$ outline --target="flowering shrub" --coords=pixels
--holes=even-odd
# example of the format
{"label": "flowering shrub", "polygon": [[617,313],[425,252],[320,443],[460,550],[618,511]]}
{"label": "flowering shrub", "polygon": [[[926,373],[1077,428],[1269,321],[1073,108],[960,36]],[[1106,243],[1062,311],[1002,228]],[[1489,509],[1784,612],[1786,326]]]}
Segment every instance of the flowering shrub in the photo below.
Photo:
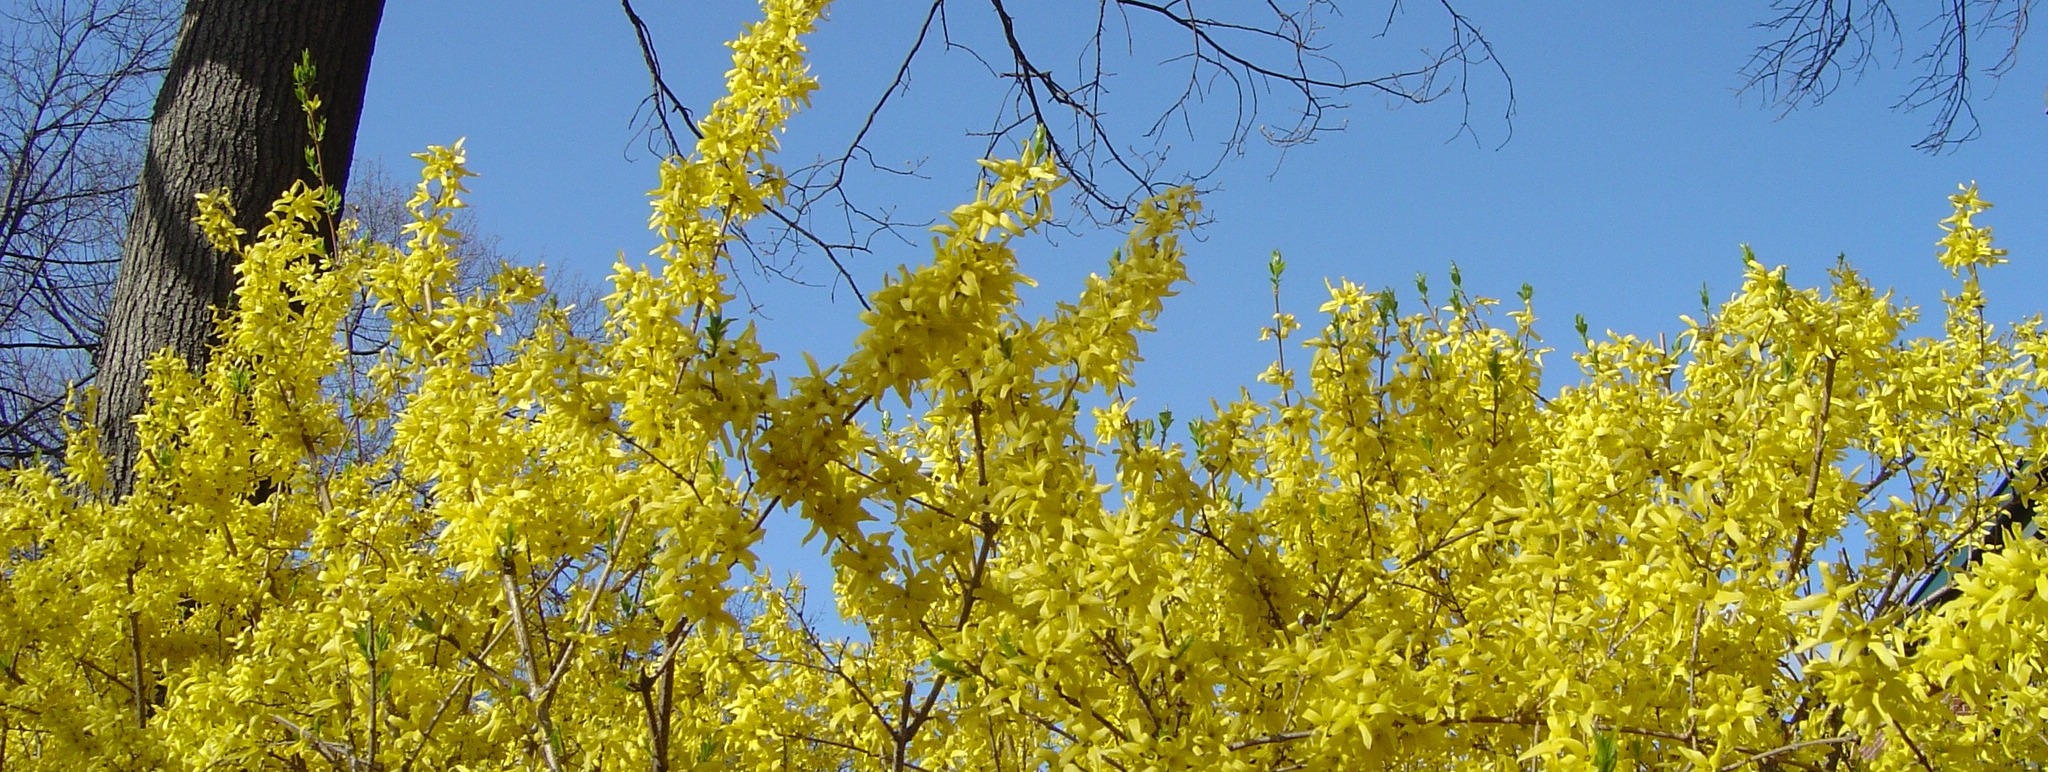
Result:
{"label": "flowering shrub", "polygon": [[[1041,141],[984,166],[980,191],[936,230],[932,257],[875,293],[855,351],[840,363],[775,364],[747,319],[727,315],[722,261],[738,227],[782,195],[775,136],[811,90],[799,40],[821,12],[819,0],[766,0],[766,17],[733,45],[735,66],[693,156],[665,163],[653,198],[658,264],[617,266],[602,333],[579,338],[553,308],[501,364],[482,358],[499,321],[545,294],[539,277],[514,268],[481,293],[455,293],[449,222],[466,177],[460,145],[427,151],[405,243],[325,243],[326,192],[294,188],[250,240],[213,200],[199,221],[241,265],[240,301],[203,373],[158,359],[133,494],[109,501],[93,436],[81,429],[62,468],[12,472],[0,490],[0,767],[21,768],[1285,769],[1710,767],[2002,768],[2047,757],[2048,554],[2020,539],[1960,576],[1955,601],[1918,611],[1903,599],[1998,511],[1988,482],[2032,458],[2045,343],[2038,321],[2003,329],[1983,320],[1978,272],[1999,262],[1974,187],[1957,196],[1941,258],[1960,278],[1937,337],[1909,337],[1916,314],[1841,267],[1817,290],[1750,259],[1740,292],[1666,344],[1626,336],[1587,341],[1576,382],[1545,396],[1533,311],[1463,292],[1403,310],[1393,294],[1337,282],[1304,349],[1295,315],[1275,314],[1274,399],[1239,398],[1187,423],[1129,415],[1138,342],[1184,275],[1180,238],[1199,206],[1184,189],[1148,201],[1106,271],[1046,317],[1019,313],[1022,274],[1011,246],[1047,221],[1061,178]],[[832,556],[838,613],[855,637],[824,636],[794,594],[753,577],[766,524],[798,518]],[[389,319],[393,345],[365,370],[353,365],[336,336],[351,297],[364,287]]]}

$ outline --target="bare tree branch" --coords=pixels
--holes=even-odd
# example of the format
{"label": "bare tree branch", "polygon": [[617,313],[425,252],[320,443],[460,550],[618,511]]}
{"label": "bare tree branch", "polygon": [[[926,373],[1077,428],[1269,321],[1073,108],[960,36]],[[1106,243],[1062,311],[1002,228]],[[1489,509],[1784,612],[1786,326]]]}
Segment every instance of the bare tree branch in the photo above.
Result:
{"label": "bare tree branch", "polygon": [[[675,113],[689,133],[698,138],[702,137],[691,111],[665,82],[650,29],[633,7],[631,0],[621,0],[622,10],[633,27],[651,79],[651,95],[642,103],[659,132],[650,131],[649,142],[663,142],[666,155],[684,155],[683,146],[669,118],[669,112]],[[847,252],[867,252],[865,243],[829,243],[798,222],[799,211],[794,214],[782,206],[769,205],[766,212],[783,226],[785,232],[820,250],[847,285],[863,308],[870,308],[867,300],[841,259]],[[754,242],[742,235],[743,248],[756,252],[756,265],[773,266],[756,248]]]}
{"label": "bare tree branch", "polygon": [[140,160],[154,89],[163,71],[178,19],[178,9],[166,0],[28,0],[1,12],[9,31],[0,34],[0,381],[0,467],[15,465],[60,448],[63,440],[62,413],[68,385],[91,373],[91,354],[98,344]]}
{"label": "bare tree branch", "polygon": [[[1999,78],[2016,64],[2021,39],[2027,31],[2035,0],[1943,0],[1933,4],[1925,18],[1908,32],[1888,0],[1776,0],[1772,5],[1773,16],[1754,25],[1772,37],[1757,48],[1743,69],[1743,92],[1757,94],[1764,103],[1787,112],[1802,106],[1819,106],[1847,80],[1858,80],[1875,66],[1899,65],[1907,48],[1907,35],[1913,36],[1919,51],[1912,60],[1919,73],[1894,107],[1907,112],[1932,109],[1927,132],[1913,147],[1932,153],[1950,149],[1979,136],[1982,130],[1972,105],[1977,75]],[[2004,49],[1987,67],[1971,48],[1980,42]]]}
{"label": "bare tree branch", "polygon": [[[1503,123],[1512,122],[1514,85],[1481,29],[1446,0],[1433,4],[1426,15],[1442,23],[1440,42],[1417,55],[1383,52],[1396,30],[1407,36],[1411,14],[1397,1],[1387,4],[1385,23],[1334,33],[1329,23],[1343,16],[1333,1],[1211,3],[1197,9],[1193,0],[1108,0],[1018,3],[1005,0],[928,0],[893,69],[838,152],[791,173],[790,205],[775,210],[767,233],[748,236],[742,243],[766,272],[782,273],[796,258],[785,251],[819,250],[829,259],[839,279],[854,284],[845,260],[883,235],[909,242],[903,226],[921,226],[873,209],[864,181],[918,173],[916,165],[878,162],[873,130],[888,112],[930,108],[904,100],[907,83],[922,69],[940,66],[933,58],[961,54],[1003,88],[1004,96],[983,130],[971,132],[996,153],[1046,127],[1048,148],[1073,182],[1082,218],[1112,224],[1129,215],[1137,201],[1170,185],[1199,184],[1257,140],[1284,149],[1341,128],[1347,94],[1368,93],[1398,104],[1425,104],[1455,94],[1464,109],[1457,134],[1474,137],[1472,80],[1496,79],[1504,97]],[[670,112],[688,127],[692,116],[661,75],[654,33],[628,0],[621,1],[653,80],[645,103],[651,146],[672,153],[681,151]],[[1150,88],[1118,94],[1118,68],[1174,68],[1180,89],[1163,97]],[[1167,133],[1177,126],[1194,145],[1215,147],[1214,154],[1184,164]],[[1398,63],[1368,77],[1349,73],[1369,56]]]}

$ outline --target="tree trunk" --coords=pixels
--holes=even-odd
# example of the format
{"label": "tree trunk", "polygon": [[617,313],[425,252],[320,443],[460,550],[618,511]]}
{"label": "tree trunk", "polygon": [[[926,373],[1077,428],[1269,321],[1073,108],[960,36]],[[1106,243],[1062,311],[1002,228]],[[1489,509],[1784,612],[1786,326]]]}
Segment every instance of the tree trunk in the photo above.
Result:
{"label": "tree trunk", "polygon": [[153,115],[149,141],[102,344],[96,358],[100,399],[93,417],[108,457],[113,496],[125,495],[132,484],[136,445],[133,418],[145,408],[145,363],[157,350],[172,349],[194,368],[204,365],[214,340],[215,309],[229,306],[237,280],[230,259],[214,251],[194,223],[196,194],[227,190],[241,227],[256,233],[271,202],[295,180],[311,177],[303,153],[310,140],[294,91],[293,70],[303,51],[310,51],[318,75],[314,88],[328,126],[320,148],[327,183],[341,189],[347,180],[383,0],[188,0],[180,33]]}

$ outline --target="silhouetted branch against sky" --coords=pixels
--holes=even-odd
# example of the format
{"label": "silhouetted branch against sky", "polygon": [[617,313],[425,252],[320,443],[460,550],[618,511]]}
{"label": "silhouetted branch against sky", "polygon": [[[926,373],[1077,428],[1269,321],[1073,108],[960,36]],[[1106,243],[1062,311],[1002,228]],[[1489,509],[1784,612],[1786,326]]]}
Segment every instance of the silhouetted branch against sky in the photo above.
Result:
{"label": "silhouetted branch against sky", "polygon": [[[1329,0],[1196,6],[1184,0],[1097,0],[1091,3],[1021,3],[1002,0],[930,0],[916,29],[897,52],[876,58],[893,68],[857,125],[846,127],[843,149],[790,172],[793,187],[788,205],[773,211],[772,233],[751,235],[745,244],[770,271],[786,263],[782,248],[816,249],[830,260],[840,278],[852,284],[844,259],[904,224],[851,190],[858,174],[914,175],[916,167],[877,161],[870,145],[879,118],[891,110],[930,110],[930,105],[906,98],[907,85],[923,68],[970,63],[1001,97],[972,133],[985,139],[988,154],[1006,152],[1045,126],[1050,150],[1072,179],[1080,217],[1096,223],[1119,223],[1141,198],[1173,185],[1200,185],[1225,163],[1259,142],[1286,149],[1346,127],[1342,113],[1359,94],[1401,105],[1456,101],[1462,116],[1456,135],[1482,141],[1472,119],[1481,107],[1468,86],[1477,78],[1497,80],[1502,95],[1497,143],[1506,141],[1515,108],[1513,81],[1480,27],[1447,1],[1411,9],[1395,1],[1354,20]],[[642,112],[652,150],[679,153],[694,116],[662,74],[657,37],[629,0],[620,0],[651,77]],[[1173,89],[1137,88],[1137,76],[1156,84],[1162,72],[1172,73]]]}
{"label": "silhouetted branch against sky", "polygon": [[2000,78],[2017,64],[2021,41],[2028,28],[2035,0],[1948,0],[1913,5],[1904,15],[1887,0],[1776,0],[1771,7],[1772,15],[1755,26],[1768,34],[1743,70],[1745,92],[1755,94],[1767,104],[1784,110],[1820,105],[1840,87],[1884,66],[1900,67],[1915,74],[1895,106],[1904,111],[1930,113],[1927,133],[1913,146],[1929,152],[1940,152],[1978,137],[1981,129],[1973,104],[1981,77]]}
{"label": "silhouetted branch against sky", "polygon": [[163,0],[23,0],[0,12],[6,30],[0,33],[0,468],[62,447],[61,416],[68,384],[90,374],[92,351],[99,341],[110,287],[127,219],[151,102],[177,28],[177,9]]}

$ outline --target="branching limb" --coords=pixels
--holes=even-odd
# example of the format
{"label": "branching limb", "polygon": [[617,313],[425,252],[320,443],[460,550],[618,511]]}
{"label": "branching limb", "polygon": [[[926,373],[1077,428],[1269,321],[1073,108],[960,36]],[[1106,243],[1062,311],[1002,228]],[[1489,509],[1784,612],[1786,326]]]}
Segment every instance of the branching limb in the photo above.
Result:
{"label": "branching limb", "polygon": [[[1887,0],[1777,0],[1772,5],[1773,16],[1754,25],[1771,36],[1752,55],[1743,69],[1743,91],[1757,94],[1765,103],[1786,112],[1799,107],[1820,105],[1846,81],[1859,79],[1875,65],[1882,65],[1889,49],[1895,64],[1907,46],[1900,18]],[[1933,108],[1927,132],[1913,147],[1932,153],[1947,150],[1982,134],[1972,103],[1977,74],[1998,78],[2016,65],[2020,42],[2029,26],[2033,0],[1944,0],[1930,18],[1911,22],[1916,37],[1932,34],[1913,60],[1919,71],[1894,107],[1908,112]],[[1989,67],[1973,59],[1973,43],[1989,42],[2005,50]]]}

